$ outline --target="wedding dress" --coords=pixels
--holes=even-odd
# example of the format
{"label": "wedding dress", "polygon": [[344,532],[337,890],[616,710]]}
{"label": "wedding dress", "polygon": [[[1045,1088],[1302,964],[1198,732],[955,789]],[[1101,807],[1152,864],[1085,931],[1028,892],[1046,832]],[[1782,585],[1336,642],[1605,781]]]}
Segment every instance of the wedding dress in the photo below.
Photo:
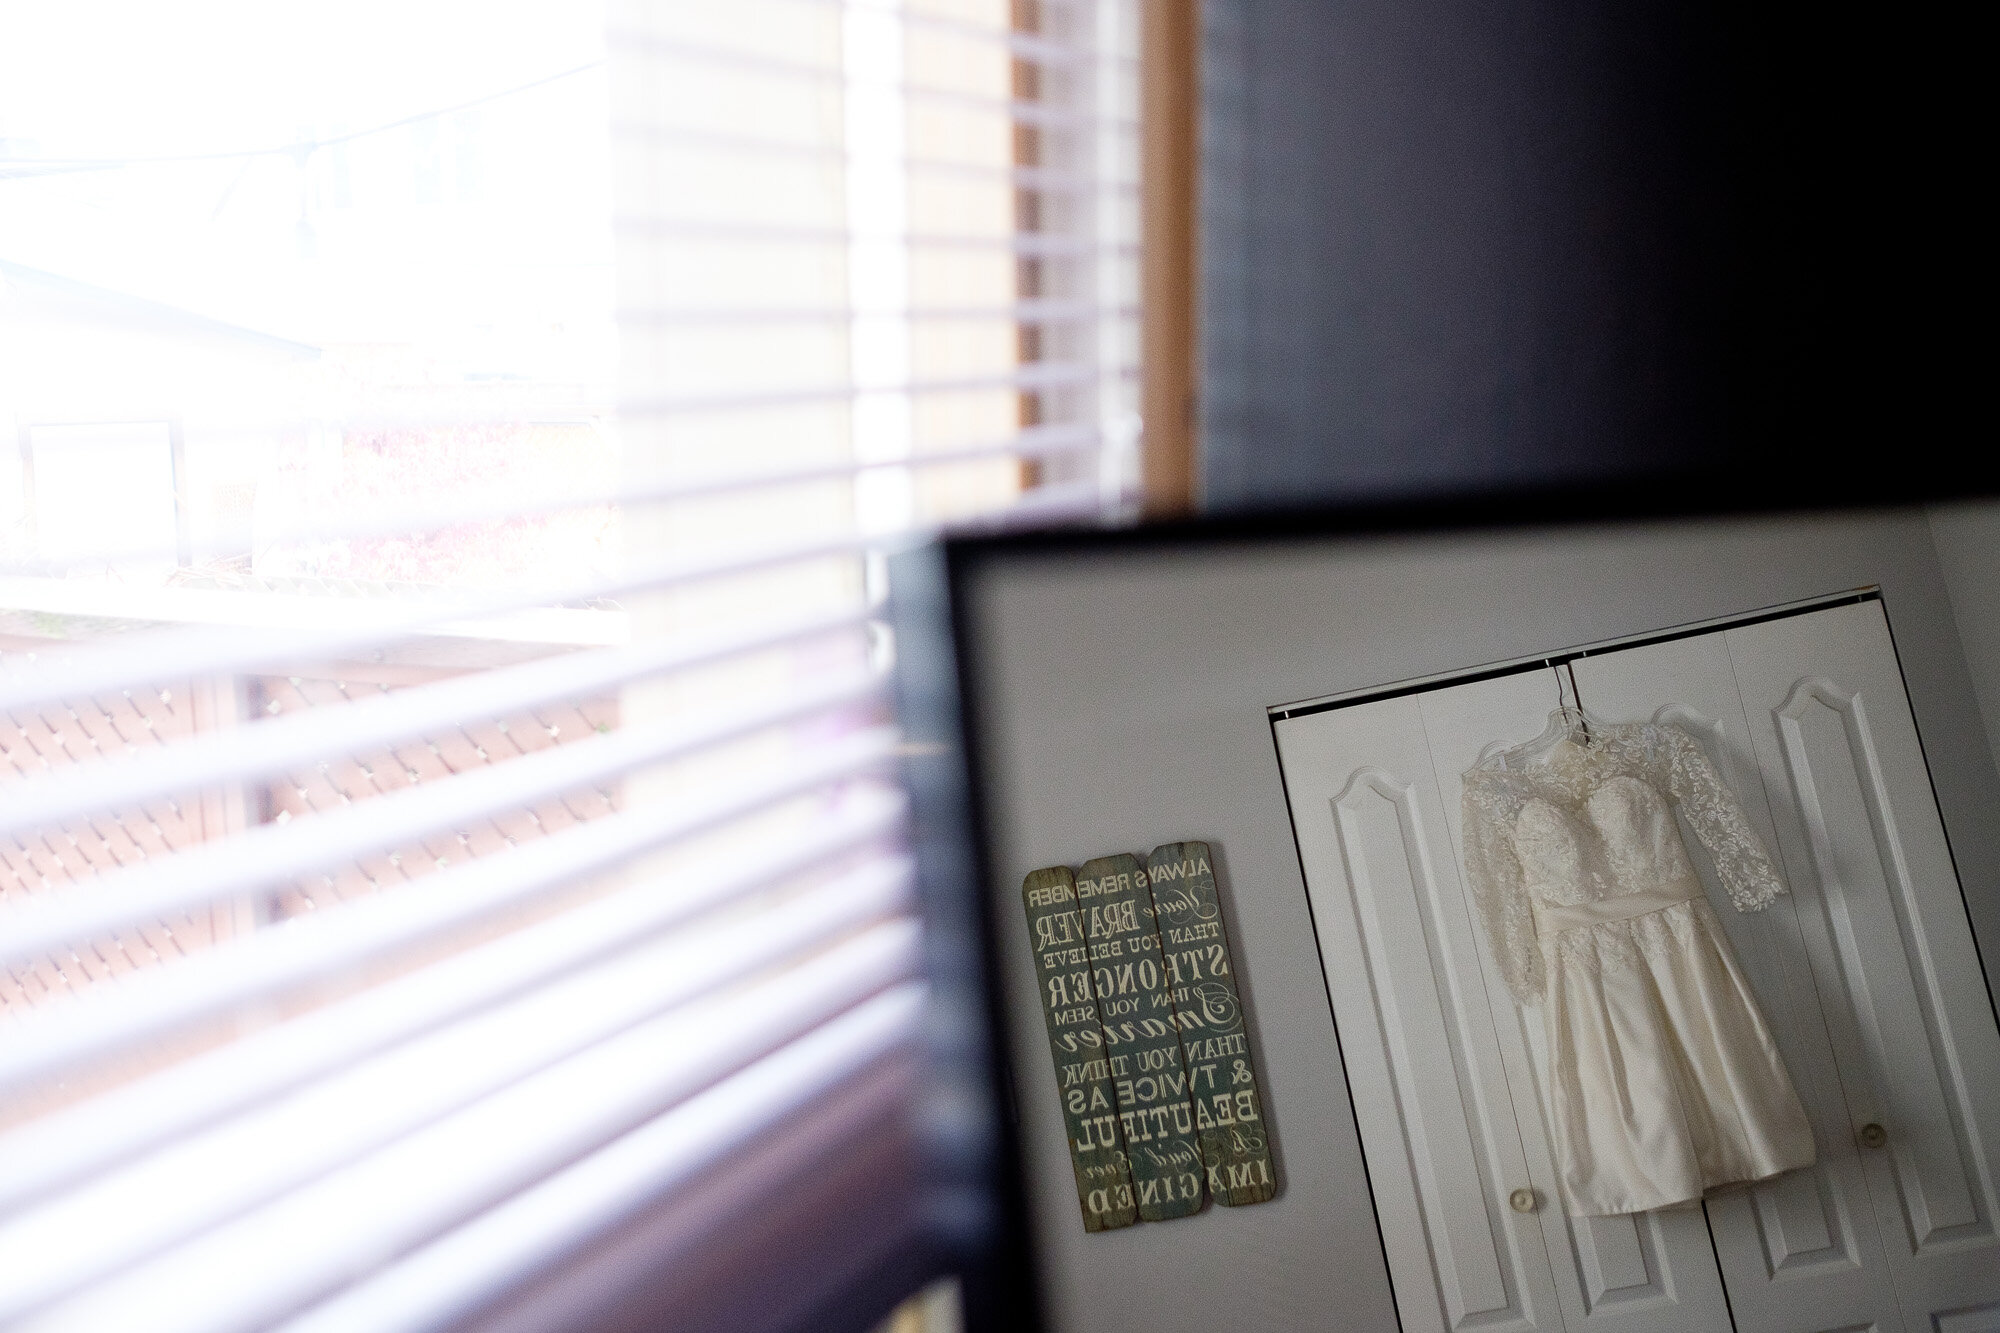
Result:
{"label": "wedding dress", "polygon": [[1631,1213],[1690,1201],[1717,1185],[1763,1178],[1814,1162],[1812,1131],[1759,1008],[1689,860],[1669,802],[1678,807],[1713,860],[1722,885],[1738,911],[1762,911],[1784,888],[1735,799],[1689,734],[1670,725],[1591,723],[1585,745],[1563,734],[1537,758],[1537,742],[1489,757],[1463,776],[1464,839],[1468,877],[1502,977],[1522,1005],[1542,1002],[1549,1063],[1548,1088],[1554,1146],[1570,1212],[1581,1215]]}

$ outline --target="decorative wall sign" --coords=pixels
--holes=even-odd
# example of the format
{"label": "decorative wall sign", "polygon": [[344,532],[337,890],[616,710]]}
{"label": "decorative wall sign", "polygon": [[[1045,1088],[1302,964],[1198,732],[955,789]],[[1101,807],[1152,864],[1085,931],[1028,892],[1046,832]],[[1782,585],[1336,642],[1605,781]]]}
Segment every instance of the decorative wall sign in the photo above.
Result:
{"label": "decorative wall sign", "polygon": [[1140,1218],[1153,1222],[1188,1215],[1202,1206],[1204,1174],[1179,1033],[1145,868],[1133,855],[1119,854],[1087,861],[1076,880],[1077,908],[1090,942],[1091,975]]}
{"label": "decorative wall sign", "polygon": [[1264,1202],[1276,1196],[1276,1178],[1208,844],[1182,841],[1157,847],[1146,865],[1123,853],[1088,861],[1078,875],[1059,865],[1028,874],[1023,894],[1085,1229],[1094,1232],[1198,1212],[1205,1192],[1230,1207]]}
{"label": "decorative wall sign", "polygon": [[1023,883],[1023,896],[1050,1043],[1062,1098],[1078,1195],[1086,1232],[1130,1226],[1138,1217],[1105,1036],[1100,1025],[1092,981],[1091,944],[1077,906],[1077,884],[1069,867],[1058,866],[1031,872]]}
{"label": "decorative wall sign", "polygon": [[1208,846],[1204,841],[1162,844],[1149,857],[1148,879],[1163,951],[1163,963],[1178,1020],[1192,1106],[1210,1193],[1222,1204],[1236,1206],[1265,1202],[1276,1195],[1276,1179]]}

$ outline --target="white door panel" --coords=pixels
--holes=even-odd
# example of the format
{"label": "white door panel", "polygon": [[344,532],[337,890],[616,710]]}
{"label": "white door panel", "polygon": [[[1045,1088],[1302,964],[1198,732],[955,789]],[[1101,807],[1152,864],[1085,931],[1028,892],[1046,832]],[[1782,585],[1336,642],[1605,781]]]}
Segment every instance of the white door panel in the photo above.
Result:
{"label": "white door panel", "polygon": [[1870,602],[1728,631],[1726,641],[1763,770],[1781,796],[1772,807],[1847,1103],[1850,1135],[1873,1123],[1888,1131],[1883,1147],[1860,1149],[1885,1254],[1910,1327],[1928,1328],[2000,1305],[2000,1235],[1996,1235],[1995,1167],[2000,1151],[2000,1039],[1881,604]]}
{"label": "white door panel", "polygon": [[2000,1333],[2000,1301],[1947,1312],[1934,1317],[1935,1333]]}
{"label": "white door panel", "polygon": [[[1803,939],[1796,897],[1783,897],[1762,913],[1739,913],[1715,879],[1712,864],[1683,828],[1711,901],[1762,1005],[1813,1126],[1819,1159],[1813,1168],[1712,1197],[1706,1205],[1733,1312],[1742,1328],[1767,1333],[1809,1333],[1857,1325],[1896,1329],[1901,1323],[1848,1113]],[[1724,637],[1715,633],[1580,659],[1572,665],[1580,694],[1588,708],[1610,720],[1670,722],[1693,734],[1741,802],[1753,827],[1773,853],[1789,886],[1797,880],[1780,855],[1764,781]]]}
{"label": "white door panel", "polygon": [[1403,1329],[1561,1330],[1540,1231],[1531,1217],[1510,1210],[1507,1195],[1527,1181],[1467,914],[1416,703],[1402,698],[1279,724],[1278,735],[1310,897]]}

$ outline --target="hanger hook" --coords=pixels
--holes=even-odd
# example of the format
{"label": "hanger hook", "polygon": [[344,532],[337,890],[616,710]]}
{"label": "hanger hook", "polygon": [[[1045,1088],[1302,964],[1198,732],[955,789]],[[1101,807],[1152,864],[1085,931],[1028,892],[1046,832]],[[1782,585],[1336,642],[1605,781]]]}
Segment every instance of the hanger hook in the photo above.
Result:
{"label": "hanger hook", "polygon": [[1584,710],[1574,676],[1573,659],[1563,665],[1568,674],[1571,696],[1577,723],[1581,730],[1584,744],[1588,746],[1591,742],[1589,720]]}

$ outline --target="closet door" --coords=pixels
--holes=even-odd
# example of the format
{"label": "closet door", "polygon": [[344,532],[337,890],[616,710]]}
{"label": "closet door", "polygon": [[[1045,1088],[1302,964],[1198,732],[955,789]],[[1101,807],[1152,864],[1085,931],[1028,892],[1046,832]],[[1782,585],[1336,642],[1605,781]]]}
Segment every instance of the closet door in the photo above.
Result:
{"label": "closet door", "polygon": [[2000,1260],[1995,1173],[2000,1167],[2000,1037],[1881,604],[1869,602],[1729,631],[1726,641],[1762,770],[1774,792],[1772,811],[1845,1096],[1850,1142],[1856,1142],[1889,1268],[1910,1329],[1967,1330],[2000,1328]]}
{"label": "closet door", "polygon": [[[1731,1325],[1707,1228],[1698,1209],[1660,1210],[1634,1216],[1570,1217],[1560,1193],[1553,1146],[1549,1138],[1546,1040],[1542,1008],[1517,1005],[1494,964],[1482,933],[1478,953],[1525,1155],[1542,1205],[1536,1214],[1569,1328],[1638,1333],[1719,1330]],[[1552,672],[1534,671],[1428,692],[1418,697],[1454,852],[1462,846],[1461,776],[1489,745],[1525,740],[1541,732],[1558,700],[1558,683]]]}
{"label": "closet door", "polygon": [[[1543,1126],[1540,1011],[1520,1011],[1493,969],[1459,869],[1459,776],[1486,743],[1538,733],[1555,698],[1553,677],[1536,673],[1289,719],[1277,724],[1280,753],[1350,1085],[1404,1329],[1600,1329],[1626,1333],[1726,1329],[1729,1320],[1701,1214],[1688,1210],[1629,1218],[1569,1218],[1564,1207]],[[1515,1211],[1510,1196],[1525,1188],[1533,1199],[1528,1211]]]}
{"label": "closet door", "polygon": [[[1738,913],[1715,879],[1712,867],[1683,822],[1683,832],[1723,925],[1762,1006],[1813,1126],[1818,1158],[1816,1166],[1741,1190],[1717,1193],[1706,1205],[1730,1302],[1741,1328],[1766,1333],[1808,1333],[1857,1327],[1896,1330],[1902,1323],[1806,946],[1801,914],[1806,895],[1789,862],[1779,858],[1792,893],[1761,913]],[[1585,658],[1572,664],[1581,698],[1591,710],[1611,720],[1673,722],[1695,737],[1740,800],[1753,827],[1777,858],[1783,845],[1776,838],[1766,786],[1723,632]]]}
{"label": "closet door", "polygon": [[1546,1201],[1549,1181],[1532,1179],[1524,1158],[1471,920],[1417,700],[1409,696],[1280,722],[1275,730],[1345,1065],[1403,1332],[1564,1330],[1538,1215],[1510,1208],[1510,1192],[1531,1187]]}

